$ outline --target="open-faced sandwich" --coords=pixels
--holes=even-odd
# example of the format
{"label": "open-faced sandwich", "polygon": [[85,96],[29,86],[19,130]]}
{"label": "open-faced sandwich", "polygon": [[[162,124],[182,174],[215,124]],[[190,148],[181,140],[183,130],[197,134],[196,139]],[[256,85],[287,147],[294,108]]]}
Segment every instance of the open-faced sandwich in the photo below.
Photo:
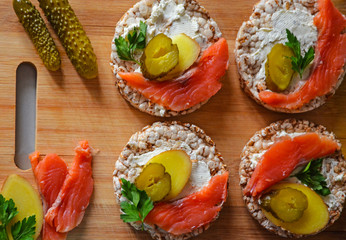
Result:
{"label": "open-faced sandwich", "polygon": [[241,157],[240,172],[240,183],[243,193],[243,198],[250,213],[260,224],[268,230],[284,237],[299,237],[316,234],[334,223],[339,217],[342,211],[346,193],[346,162],[341,152],[341,145],[333,133],[327,131],[325,127],[306,121],[301,121],[293,119],[278,121],[259,131],[251,138],[244,148]]}
{"label": "open-faced sandwich", "polygon": [[210,223],[216,219],[227,197],[228,177],[228,172],[221,156],[210,137],[205,134],[203,130],[192,124],[182,124],[175,122],[158,122],[146,127],[132,136],[120,155],[115,165],[115,170],[113,176],[113,181],[117,200],[120,204],[122,214],[121,219],[125,222],[129,222],[134,228],[148,231],[154,239],[187,239],[201,233],[209,227]]}
{"label": "open-faced sandwich", "polygon": [[207,11],[194,0],[142,0],[129,9],[116,25],[114,38],[112,42],[111,67],[116,77],[116,84],[121,95],[136,108],[152,115],[166,117],[185,114],[196,110],[220,90],[221,86],[220,80],[228,67],[228,46],[216,23],[209,15]]}
{"label": "open-faced sandwich", "polygon": [[253,12],[248,21],[244,22],[237,35],[235,54],[241,85],[245,92],[259,103],[269,109],[276,111],[294,113],[312,110],[324,104],[327,99],[334,94],[336,90],[343,80],[345,75],[346,61],[346,18],[338,11],[330,0],[261,0],[254,8]]}

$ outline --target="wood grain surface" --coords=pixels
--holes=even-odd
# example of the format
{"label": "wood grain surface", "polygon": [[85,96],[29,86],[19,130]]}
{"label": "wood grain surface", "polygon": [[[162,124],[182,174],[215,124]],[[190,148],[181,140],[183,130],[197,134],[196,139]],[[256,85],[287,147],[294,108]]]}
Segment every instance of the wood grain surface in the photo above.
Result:
{"label": "wood grain surface", "polygon": [[[110,69],[109,63],[114,27],[124,12],[134,4],[136,0],[69,0],[91,40],[98,59],[99,77],[93,80],[85,80],[79,77],[49,24],[49,29],[56,41],[62,57],[62,67],[60,71],[50,72],[45,68],[34,47],[14,13],[11,0],[1,0],[0,5],[0,159],[0,185],[9,173],[16,173],[22,175],[35,184],[31,169],[24,171],[17,168],[14,162],[15,142],[15,104],[16,68],[23,62],[31,62],[37,68],[37,125],[36,148],[42,155],[55,152],[71,163],[74,154],[73,150],[79,140],[87,139],[94,148],[99,150],[93,161],[93,174],[95,182],[95,190],[82,224],[68,235],[68,239],[151,239],[147,233],[135,231],[127,224],[123,223],[119,217],[119,208],[115,201],[112,184],[112,173],[116,159],[132,134],[148,124],[166,119],[150,116],[135,109],[125,102],[116,89],[114,77]],[[242,22],[248,19],[256,0],[200,0],[216,21],[228,42],[230,55],[230,68],[223,80],[223,89],[199,110],[186,116],[167,119],[193,123],[204,129],[208,135],[212,137],[223,156],[230,170],[229,198],[217,221],[197,239],[281,239],[265,230],[248,214],[241,197],[238,170],[241,152],[244,145],[255,132],[274,121],[292,117],[309,120],[324,125],[336,134],[346,149],[346,83],[342,84],[333,98],[320,108],[308,113],[291,115],[272,112],[258,105],[244,94],[240,88],[233,54],[235,37]],[[346,213],[344,212],[338,221],[326,231],[308,239],[346,239]],[[346,8],[346,0],[334,0],[339,9],[345,14]],[[42,12],[38,7],[38,2],[33,0],[34,5]]]}

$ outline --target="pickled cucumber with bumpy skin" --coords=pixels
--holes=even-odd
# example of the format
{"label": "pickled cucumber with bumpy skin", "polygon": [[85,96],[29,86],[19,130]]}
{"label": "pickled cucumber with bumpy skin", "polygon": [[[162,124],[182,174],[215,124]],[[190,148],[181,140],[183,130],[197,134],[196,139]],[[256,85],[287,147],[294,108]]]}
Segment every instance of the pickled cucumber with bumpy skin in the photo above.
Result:
{"label": "pickled cucumber with bumpy skin", "polygon": [[27,32],[39,54],[39,55],[47,69],[54,71],[59,70],[61,63],[60,55],[54,42],[40,14],[33,4],[28,0],[13,0],[13,7],[18,18],[21,23]]}
{"label": "pickled cucumber with bumpy skin", "polygon": [[277,218],[284,222],[294,222],[298,220],[302,217],[305,210],[308,206],[308,200],[306,195],[302,192],[296,189],[288,187],[283,189],[273,190],[261,197],[261,207],[267,211],[271,213]]}
{"label": "pickled cucumber with bumpy skin", "polygon": [[50,22],[61,41],[64,47],[69,58],[79,74],[83,77],[87,79],[95,78],[98,74],[98,68],[96,60],[96,56],[93,50],[91,43],[78,19],[75,14],[68,1],[66,0],[39,0],[40,6],[44,12],[49,22]]}

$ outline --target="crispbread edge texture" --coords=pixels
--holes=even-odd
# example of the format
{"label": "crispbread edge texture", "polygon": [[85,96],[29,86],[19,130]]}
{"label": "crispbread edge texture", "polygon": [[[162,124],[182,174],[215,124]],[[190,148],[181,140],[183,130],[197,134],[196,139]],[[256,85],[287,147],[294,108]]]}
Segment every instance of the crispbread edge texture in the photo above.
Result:
{"label": "crispbread edge texture", "polygon": [[[142,95],[141,93],[127,85],[126,81],[121,78],[117,73],[120,72],[128,72],[133,70],[134,63],[126,61],[118,61],[113,55],[116,50],[113,39],[112,44],[112,51],[110,64],[112,72],[116,75],[116,85],[122,97],[126,100],[133,106],[143,112],[145,112],[151,115],[162,117],[168,117],[184,115],[195,111],[205,104],[208,100],[195,105],[188,109],[181,111],[175,111],[168,109],[165,107],[153,102]],[[206,9],[195,0],[185,0],[185,8],[194,13],[199,15],[202,20],[198,23],[201,34],[208,37],[209,41],[208,45],[210,45],[218,40],[222,35],[215,21],[210,16]],[[143,6],[146,6],[150,12],[151,11],[151,7],[156,0],[142,0],[137,3],[124,14],[117,24],[115,30],[115,37],[123,34],[124,30],[121,26],[125,24],[128,19],[134,16],[141,16],[145,18],[151,15],[147,12],[143,14]],[[183,0],[173,0],[177,3],[183,2]]]}
{"label": "crispbread edge texture", "polygon": [[[235,44],[235,59],[239,76],[240,85],[248,96],[253,99],[259,104],[272,111],[290,113],[300,113],[310,111],[323,105],[328,99],[334,95],[337,89],[341,84],[345,77],[346,71],[346,62],[336,84],[329,92],[322,96],[317,97],[301,107],[297,109],[277,108],[265,103],[257,96],[252,92],[255,91],[258,93],[261,90],[251,84],[252,79],[254,79],[257,72],[253,72],[253,65],[249,62],[245,64],[241,62],[242,51],[248,47],[250,43],[246,43],[247,39],[251,36],[251,30],[254,26],[253,21],[258,19],[261,15],[258,10],[259,5],[270,6],[270,7],[262,9],[263,14],[268,14],[265,9],[291,9],[297,7],[303,7],[313,15],[318,14],[317,4],[317,0],[297,0],[293,1],[289,0],[283,0],[279,1],[275,0],[260,0],[254,7],[252,15],[250,16],[250,20],[244,22],[238,32]],[[262,87],[266,86],[265,79],[257,79]]]}
{"label": "crispbread edge texture", "polygon": [[[326,136],[341,145],[332,132],[328,132],[324,126],[315,124],[306,120],[286,119],[288,120],[279,121],[275,122],[255,133],[245,146],[242,152],[239,171],[240,179],[240,185],[242,192],[255,169],[255,167],[251,162],[256,154],[262,153],[279,137],[278,134],[283,131],[287,133],[303,133],[314,132],[322,136]],[[335,202],[333,205],[328,207],[330,217],[328,223],[325,228],[320,230],[319,233],[332,224],[340,217],[345,200],[346,188],[346,162],[340,150],[330,156],[325,157],[323,161],[323,169],[322,174],[327,178],[326,182],[333,196],[328,196],[334,198]],[[245,204],[253,218],[257,220],[263,227],[270,231],[283,237],[296,238],[304,237],[309,235],[295,234],[271,223],[263,214],[258,203],[254,198],[243,195],[243,199]],[[317,232],[311,235],[317,234]]]}
{"label": "crispbread edge texture", "polygon": [[[169,150],[178,149],[185,150],[192,160],[203,161],[207,164],[210,171],[211,176],[224,173],[227,170],[221,155],[217,150],[214,143],[210,137],[206,135],[204,131],[195,125],[188,123],[183,124],[179,122],[174,121],[172,122],[156,122],[143,128],[142,130],[133,134],[121,153],[115,165],[115,170],[113,176],[113,183],[115,191],[115,195],[118,203],[125,200],[121,193],[121,188],[120,179],[124,178],[134,183],[135,178],[139,175],[143,167],[137,165],[133,160],[134,156],[139,156],[145,153],[153,151],[166,143],[172,148]],[[178,240],[187,239],[198,235],[208,229],[211,223],[209,223],[193,230],[189,233],[176,236],[165,231],[156,226],[144,225],[144,229],[149,232],[153,239],[165,239]],[[136,223],[130,223],[135,229],[140,230],[141,225]],[[218,217],[216,215],[214,222]],[[191,150],[186,150],[190,148]]]}

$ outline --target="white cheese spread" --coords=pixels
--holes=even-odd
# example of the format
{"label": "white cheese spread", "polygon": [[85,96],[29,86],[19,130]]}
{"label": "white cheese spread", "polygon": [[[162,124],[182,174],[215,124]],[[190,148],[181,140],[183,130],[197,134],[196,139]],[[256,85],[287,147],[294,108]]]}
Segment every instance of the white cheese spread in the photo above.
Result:
{"label": "white cheese spread", "polygon": [[[172,37],[181,33],[184,33],[193,39],[194,39],[201,45],[207,42],[207,38],[199,32],[199,27],[198,20],[196,17],[188,15],[184,7],[184,3],[177,4],[175,1],[166,0],[162,0],[159,2],[155,2],[153,5],[151,14],[149,18],[145,21],[148,25],[147,34],[147,41],[149,41],[155,36],[160,33],[163,33],[170,37]],[[202,49],[205,46],[201,46]]]}
{"label": "white cheese spread", "polygon": [[[271,50],[274,45],[279,43],[283,44],[287,42],[287,38],[286,29],[288,29],[296,36],[298,40],[301,44],[301,49],[302,53],[308,51],[309,48],[313,46],[317,40],[318,33],[316,27],[313,23],[314,16],[308,12],[299,8],[294,10],[284,10],[278,11],[274,13],[271,19],[271,27],[259,28],[256,34],[258,38],[258,47],[256,44],[256,51],[251,54],[250,56],[254,62],[257,61],[261,63],[261,67],[257,74],[255,79],[258,81],[265,79],[265,65],[267,57]],[[308,67],[304,76],[305,80],[309,75],[310,70]],[[257,85],[257,82],[254,83]]]}

